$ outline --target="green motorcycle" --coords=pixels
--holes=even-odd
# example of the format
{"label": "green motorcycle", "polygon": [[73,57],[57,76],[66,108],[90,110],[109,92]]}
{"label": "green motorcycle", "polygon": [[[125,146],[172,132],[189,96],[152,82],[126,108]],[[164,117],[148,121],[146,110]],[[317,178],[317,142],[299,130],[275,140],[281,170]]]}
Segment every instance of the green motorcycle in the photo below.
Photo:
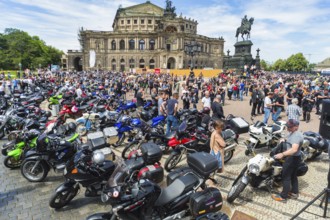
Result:
{"label": "green motorcycle", "polygon": [[53,106],[54,105],[59,105],[60,102],[59,102],[63,97],[63,95],[61,94],[57,94],[59,95],[50,96],[52,97],[48,98],[48,103],[49,101],[48,107],[51,111]]}
{"label": "green motorcycle", "polygon": [[[3,155],[6,156],[4,160],[4,164],[7,168],[11,168],[11,169],[20,167],[23,161],[25,153],[29,150],[36,147],[38,137],[40,134],[39,130],[33,129],[27,132],[22,132],[18,135],[16,139],[7,143],[3,145],[2,152]],[[80,145],[79,134],[75,133],[74,133],[64,138],[67,141],[71,143],[76,142]],[[61,138],[56,135],[49,135],[50,138]]]}

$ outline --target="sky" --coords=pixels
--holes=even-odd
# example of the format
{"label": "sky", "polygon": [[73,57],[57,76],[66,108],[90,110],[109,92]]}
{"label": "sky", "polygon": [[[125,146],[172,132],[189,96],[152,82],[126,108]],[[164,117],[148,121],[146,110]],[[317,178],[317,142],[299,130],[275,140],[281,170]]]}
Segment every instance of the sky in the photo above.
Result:
{"label": "sky", "polygon": [[[223,37],[225,41],[225,54],[228,49],[233,53],[236,40],[235,35],[237,27],[239,27],[244,16],[255,17],[251,32],[251,36],[253,55],[257,54],[255,50],[260,48],[260,57],[271,64],[280,58],[285,59],[293,54],[301,52],[312,63],[318,63],[330,56],[330,45],[329,41],[330,31],[330,0],[324,0],[207,0],[172,0],[173,4],[176,8],[176,14],[199,21],[197,33],[210,37]],[[26,0],[0,0],[0,32],[3,33],[5,28],[16,28],[27,32],[31,35],[37,35],[49,45],[53,46],[65,52],[69,49],[80,49],[77,34],[79,27],[90,30],[111,31],[114,17],[119,6],[126,7],[146,2],[143,0]],[[161,7],[165,8],[165,0],[151,0],[151,2]]]}

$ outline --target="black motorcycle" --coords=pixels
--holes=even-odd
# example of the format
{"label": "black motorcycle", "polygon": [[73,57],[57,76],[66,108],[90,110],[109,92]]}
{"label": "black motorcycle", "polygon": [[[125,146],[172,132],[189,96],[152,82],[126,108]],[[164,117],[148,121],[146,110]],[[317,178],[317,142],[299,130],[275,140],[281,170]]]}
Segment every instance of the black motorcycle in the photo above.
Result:
{"label": "black motorcycle", "polygon": [[78,147],[74,140],[77,140],[78,134],[71,140],[73,142],[65,141],[61,141],[62,138],[55,135],[50,135],[48,136],[44,133],[38,137],[37,142],[36,148],[30,150],[25,154],[25,158],[21,166],[21,172],[24,177],[28,180],[32,182],[39,182],[44,180],[47,176],[51,168],[56,172],[60,172],[64,170],[65,164],[76,152]]}
{"label": "black motorcycle", "polygon": [[[122,180],[128,177],[128,174],[118,167],[114,172],[113,177],[109,181],[108,190],[102,196],[103,201],[109,201],[112,205],[112,211],[107,213],[100,213],[89,216],[87,220],[105,219],[179,219],[191,215],[195,218],[205,215],[211,212],[215,212],[220,210],[222,206],[222,197],[220,191],[215,188],[206,188],[205,182],[214,171],[218,169],[218,162],[212,155],[205,153],[195,153],[188,156],[188,164],[191,169],[183,175],[179,176],[168,186],[162,190],[158,185],[147,179],[141,179],[134,183],[123,184]],[[201,192],[196,192],[200,187],[205,190]]]}
{"label": "black motorcycle", "polygon": [[329,143],[329,141],[321,136],[319,133],[314,132],[310,131],[308,131],[303,133],[304,137],[304,141],[301,149],[306,157],[307,160],[312,160],[316,158],[322,154],[322,152],[328,153]]}
{"label": "black motorcycle", "polygon": [[104,154],[96,151],[94,152],[88,148],[77,152],[73,158],[68,161],[64,170],[64,176],[66,179],[66,181],[56,188],[55,192],[50,199],[49,206],[53,208],[58,209],[63,207],[67,205],[77,194],[80,188],[80,185],[86,189],[85,194],[86,197],[92,197],[99,196],[104,186],[107,182],[115,168],[115,164],[109,160],[104,160]]}

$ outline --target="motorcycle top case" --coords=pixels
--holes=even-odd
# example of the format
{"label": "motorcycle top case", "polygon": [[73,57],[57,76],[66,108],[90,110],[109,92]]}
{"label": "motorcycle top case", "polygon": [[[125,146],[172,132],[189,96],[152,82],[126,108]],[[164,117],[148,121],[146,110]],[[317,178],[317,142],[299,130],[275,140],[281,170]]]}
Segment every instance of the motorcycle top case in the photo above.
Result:
{"label": "motorcycle top case", "polygon": [[187,160],[187,162],[190,168],[198,175],[204,178],[205,178],[209,177],[210,174],[214,172],[218,169],[218,162],[216,158],[212,155],[208,153],[202,152],[196,152],[198,153],[193,153],[188,155]]}
{"label": "motorcycle top case", "polygon": [[240,134],[247,133],[249,130],[249,123],[244,120],[244,119],[240,117],[238,117],[231,119],[229,122],[229,124],[231,128],[236,134]]}
{"label": "motorcycle top case", "polygon": [[117,142],[118,140],[118,132],[116,128],[117,127],[108,127],[109,128],[105,128],[103,131],[104,134],[107,139],[107,141],[109,144],[113,144]]}
{"label": "motorcycle top case", "polygon": [[174,180],[190,172],[193,172],[191,168],[187,167],[182,167],[178,168],[174,170],[169,173],[168,173],[166,181],[167,181],[167,186],[169,186],[172,182],[173,184]]}
{"label": "motorcycle top case", "polygon": [[164,177],[164,169],[157,163],[153,165],[149,165],[145,167],[141,168],[138,174],[138,179],[148,179],[156,183],[161,183]]}
{"label": "motorcycle top case", "polygon": [[142,156],[144,160],[147,165],[151,165],[160,161],[162,156],[162,151],[159,147],[159,146],[153,143],[145,143],[141,145],[141,150]]}
{"label": "motorcycle top case", "polygon": [[190,198],[189,205],[190,210],[193,217],[197,217],[212,212],[216,212],[220,210],[221,210],[223,202],[222,196],[219,190],[220,189],[209,187],[211,188],[207,188],[203,191],[197,192],[193,194]]}
{"label": "motorcycle top case", "polygon": [[108,147],[108,145],[105,140],[103,133],[104,132],[95,132],[91,133],[87,135],[87,139],[91,142],[92,146],[92,150],[100,149],[103,148]]}

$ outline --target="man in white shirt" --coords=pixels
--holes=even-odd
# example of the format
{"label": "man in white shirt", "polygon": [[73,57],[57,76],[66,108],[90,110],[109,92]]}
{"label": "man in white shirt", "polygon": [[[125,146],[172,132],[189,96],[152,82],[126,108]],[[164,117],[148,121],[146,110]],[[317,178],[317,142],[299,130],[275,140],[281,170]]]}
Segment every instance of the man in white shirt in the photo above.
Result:
{"label": "man in white shirt", "polygon": [[206,107],[211,108],[211,99],[209,93],[209,91],[206,91],[205,93],[205,97],[202,98],[203,107]]}
{"label": "man in white shirt", "polygon": [[270,116],[272,111],[272,106],[275,104],[272,104],[272,102],[273,92],[269,92],[267,96],[265,97],[264,102],[264,119],[263,121],[266,125],[268,122],[268,120]]}
{"label": "man in white shirt", "polygon": [[82,91],[80,87],[80,85],[78,85],[76,91],[77,98],[81,98],[82,96]]}

